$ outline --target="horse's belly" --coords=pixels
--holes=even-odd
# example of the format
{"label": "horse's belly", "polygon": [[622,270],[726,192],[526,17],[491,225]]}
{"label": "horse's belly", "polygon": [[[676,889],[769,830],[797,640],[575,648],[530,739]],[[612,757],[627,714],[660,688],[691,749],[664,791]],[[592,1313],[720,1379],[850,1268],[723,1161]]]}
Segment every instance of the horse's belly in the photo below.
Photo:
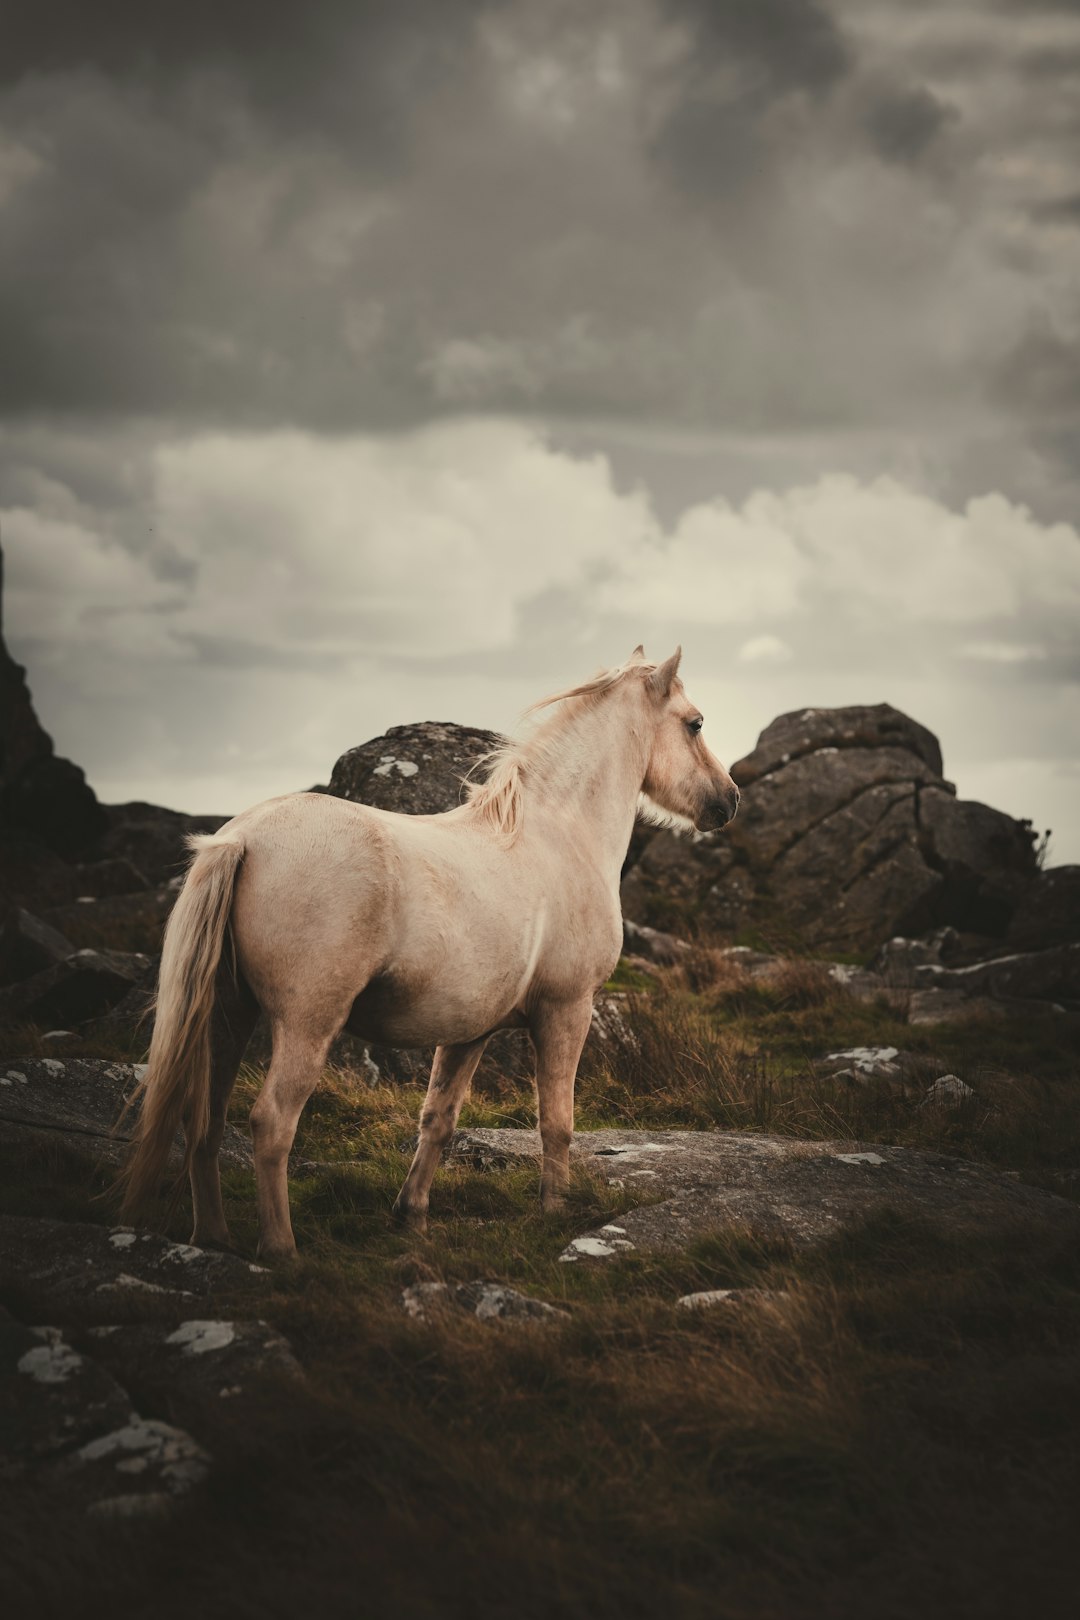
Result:
{"label": "horse's belly", "polygon": [[354,1001],[346,1026],[351,1033],[376,1044],[406,1048],[425,1048],[440,1045],[462,1044],[475,1040],[494,1029],[522,1024],[524,1020],[507,995],[464,998],[415,990],[388,977],[373,980]]}

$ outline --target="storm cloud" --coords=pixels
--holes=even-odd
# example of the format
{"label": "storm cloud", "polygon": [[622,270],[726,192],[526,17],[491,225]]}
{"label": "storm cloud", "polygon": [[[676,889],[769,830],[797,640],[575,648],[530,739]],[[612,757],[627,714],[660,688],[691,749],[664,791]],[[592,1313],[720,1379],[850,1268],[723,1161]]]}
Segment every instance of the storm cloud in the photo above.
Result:
{"label": "storm cloud", "polygon": [[1080,19],[1072,7],[930,7],[834,0],[547,0],[260,7],[199,1],[183,8],[16,4],[0,59],[0,504],[13,593],[7,625],[53,731],[109,793],[232,803],[327,772],[333,753],[386,724],[432,712],[506,725],[515,707],[647,634],[689,640],[740,749],[781,705],[908,698],[976,775],[1022,753],[1002,732],[1006,716],[1031,754],[1009,807],[1038,816],[1019,784],[1073,779],[1076,667],[1070,644],[1080,503],[1080,237],[1074,159],[1080,124]]}

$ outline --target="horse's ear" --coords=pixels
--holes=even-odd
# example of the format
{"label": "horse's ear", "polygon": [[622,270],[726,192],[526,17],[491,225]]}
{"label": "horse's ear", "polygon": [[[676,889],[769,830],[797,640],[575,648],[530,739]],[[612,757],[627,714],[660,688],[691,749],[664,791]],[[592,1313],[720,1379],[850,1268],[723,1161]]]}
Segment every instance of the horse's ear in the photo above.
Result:
{"label": "horse's ear", "polygon": [[642,659],[645,657],[643,645],[639,643],[634,649],[630,656],[631,660]]}
{"label": "horse's ear", "polygon": [[662,699],[668,696],[673,681],[677,673],[682,654],[680,645],[667,660],[658,666],[648,678],[647,686],[654,695]]}

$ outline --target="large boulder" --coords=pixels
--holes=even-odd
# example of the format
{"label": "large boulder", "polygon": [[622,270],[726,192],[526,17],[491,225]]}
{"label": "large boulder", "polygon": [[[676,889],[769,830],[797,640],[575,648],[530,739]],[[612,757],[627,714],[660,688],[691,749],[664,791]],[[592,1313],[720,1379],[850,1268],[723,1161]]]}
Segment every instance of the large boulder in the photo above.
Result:
{"label": "large boulder", "polygon": [[337,797],[383,809],[410,814],[437,814],[453,808],[463,801],[463,784],[490,753],[505,741],[495,733],[450,722],[421,722],[390,728],[385,734],[345,752],[334,766],[328,791]]}
{"label": "large boulder", "polygon": [[983,937],[1001,938],[1038,872],[1030,826],[983,805],[956,800],[954,786],[942,778],[940,746],[930,732],[887,704],[831,710],[808,709],[780,717],[763,732],[754,751],[731,768],[743,796],[737,819],[719,837],[658,832],[623,880],[623,910],[634,921],[659,927],[697,927],[728,934],[754,928],[801,948],[867,952],[897,934],[912,936],[946,924]]}
{"label": "large boulder", "polygon": [[76,947],[56,929],[23,908],[15,908],[8,915],[0,929],[0,985],[6,985],[29,977],[56,965],[74,954]]}
{"label": "large boulder", "polygon": [[1025,891],[1011,919],[1008,934],[1009,943],[1018,950],[1041,950],[1057,945],[1080,941],[1080,864],[1042,870]]}
{"label": "large boulder", "polygon": [[0,990],[0,1026],[27,1023],[69,1027],[102,1015],[145,981],[152,965],[150,957],[141,953],[87,949],[79,951],[30,976]]}

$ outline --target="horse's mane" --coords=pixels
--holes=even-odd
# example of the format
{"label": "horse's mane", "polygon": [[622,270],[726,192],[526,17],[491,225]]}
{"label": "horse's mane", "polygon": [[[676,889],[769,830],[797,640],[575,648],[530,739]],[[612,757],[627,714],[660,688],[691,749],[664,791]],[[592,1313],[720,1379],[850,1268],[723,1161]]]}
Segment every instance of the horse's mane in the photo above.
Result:
{"label": "horse's mane", "polygon": [[593,708],[616,686],[636,670],[650,671],[657,666],[636,653],[624,664],[599,671],[591,679],[538,700],[526,709],[522,718],[526,719],[556,705],[555,711],[540,728],[524,741],[509,740],[480,759],[475,768],[488,767],[486,779],[466,783],[466,803],[491,829],[507,842],[512,842],[521,825],[523,810],[523,778],[557,751],[559,742],[582,714]]}

